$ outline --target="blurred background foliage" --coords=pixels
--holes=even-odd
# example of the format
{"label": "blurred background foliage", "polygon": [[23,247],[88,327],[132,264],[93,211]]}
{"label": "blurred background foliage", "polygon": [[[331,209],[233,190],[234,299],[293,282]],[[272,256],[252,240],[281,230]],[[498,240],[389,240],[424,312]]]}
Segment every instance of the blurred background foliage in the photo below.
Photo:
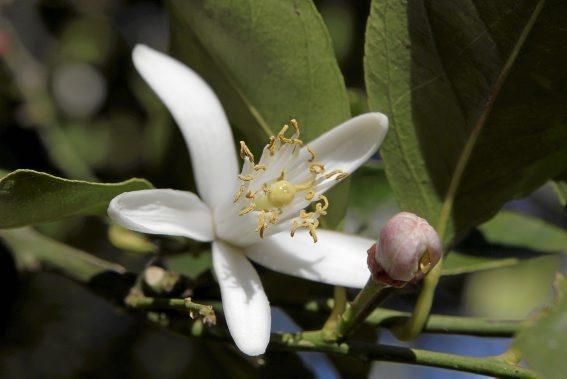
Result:
{"label": "blurred background foliage", "polygon": [[[165,4],[161,1],[1,0],[0,9],[0,174],[25,167],[67,178],[115,183],[133,177],[147,178],[154,186],[194,190],[189,159],[181,136],[164,107],[134,71],[129,54],[136,43],[143,43],[166,52],[170,33]],[[242,359],[233,347],[220,343],[189,339],[168,333],[110,303],[71,280],[52,273],[38,272],[37,262],[14,262],[7,243],[0,245],[0,276],[5,278],[4,305],[0,314],[0,376],[8,378],[41,377],[151,377],[170,378],[191,377],[197,373],[202,377],[287,377],[291,374],[304,377],[362,377],[368,375],[442,377],[441,370],[401,368],[397,365],[362,363],[349,358],[325,357],[320,354],[269,353],[263,358]],[[553,253],[567,250],[565,232],[567,217],[554,191],[548,185],[527,198],[506,204],[506,211],[465,238],[455,248],[456,270],[451,272],[451,257],[446,264],[447,276],[443,277],[434,308],[435,312],[518,319],[526,317],[551,299],[551,282],[556,271],[565,269],[566,260]],[[80,217],[37,226],[43,234],[138,272],[150,262],[163,264],[190,277],[195,299],[218,299],[218,290],[210,271],[210,256],[206,245],[181,240],[142,236],[110,225],[104,217]],[[370,1],[320,0],[315,3],[329,29],[338,62],[346,81],[352,114],[368,110],[364,89],[363,58],[365,23],[369,13]],[[378,156],[353,175],[344,230],[375,238],[384,222],[399,210]],[[274,305],[300,304],[313,299],[323,299],[333,296],[331,287],[283,276],[261,268],[267,292]],[[425,335],[414,344],[440,350],[463,342],[472,350],[503,352],[510,341],[482,342],[455,336],[452,344]],[[274,330],[320,327],[325,317],[292,309],[275,317]],[[389,300],[387,306],[410,311],[416,295],[412,291]],[[498,269],[463,275],[465,264]],[[358,336],[375,341],[377,332],[363,327]]]}

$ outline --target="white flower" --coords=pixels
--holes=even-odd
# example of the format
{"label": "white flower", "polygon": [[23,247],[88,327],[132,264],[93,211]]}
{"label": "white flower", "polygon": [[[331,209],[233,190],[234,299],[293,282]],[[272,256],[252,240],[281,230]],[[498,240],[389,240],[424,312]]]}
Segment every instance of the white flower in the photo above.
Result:
{"label": "white flower", "polygon": [[[321,136],[303,148],[297,125],[293,120],[290,128],[273,137],[256,164],[247,146],[241,143],[241,155],[245,161],[242,173],[238,175],[237,155],[230,127],[220,102],[206,83],[193,71],[176,60],[144,46],[137,46],[133,53],[134,66],[167,106],[180,127],[190,152],[196,184],[201,199],[193,193],[168,189],[147,190],[124,193],[113,199],[107,210],[111,218],[126,228],[145,233],[182,236],[201,241],[211,241],[214,270],[220,286],[223,307],[229,330],[237,346],[246,354],[255,355],[264,353],[270,338],[270,307],[258,274],[248,259],[275,271],[329,284],[362,288],[370,275],[366,266],[366,250],[374,241],[331,231],[317,229],[319,215],[325,214],[328,205],[324,193],[347,174],[352,172],[376,152],[387,131],[388,119],[380,113],[369,113],[353,118]],[[312,203],[312,211],[302,210]],[[296,232],[293,239],[288,232]]]}

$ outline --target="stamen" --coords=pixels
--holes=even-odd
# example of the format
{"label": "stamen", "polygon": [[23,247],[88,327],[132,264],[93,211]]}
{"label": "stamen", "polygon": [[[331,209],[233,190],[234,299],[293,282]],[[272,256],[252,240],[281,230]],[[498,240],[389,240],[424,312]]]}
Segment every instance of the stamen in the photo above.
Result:
{"label": "stamen", "polygon": [[339,181],[347,177],[349,174],[343,170],[337,169],[328,173],[324,176],[326,180],[336,175],[335,180]]}
{"label": "stamen", "polygon": [[268,145],[267,146],[268,151],[269,151],[272,156],[275,154],[276,147],[275,145],[276,141],[276,137],[274,136],[270,136]]}
{"label": "stamen", "polygon": [[307,150],[311,156],[308,160],[308,162],[313,162],[316,158],[316,153],[312,150],[310,146],[307,146]]}
{"label": "stamen", "polygon": [[239,212],[240,217],[241,216],[249,213],[255,209],[255,203],[253,202]]}
{"label": "stamen", "polygon": [[235,195],[233,199],[234,204],[235,203],[239,200],[241,196],[244,192],[246,188],[244,185],[241,185],[238,191]]}
{"label": "stamen", "polygon": [[238,178],[243,181],[251,181],[253,180],[253,176],[249,175],[239,175]]}
{"label": "stamen", "polygon": [[291,118],[290,123],[295,130],[296,136],[297,137],[301,136],[300,135],[300,130],[299,125],[296,119],[292,119]]}
{"label": "stamen", "polygon": [[323,164],[317,163],[312,163],[309,167],[309,171],[314,174],[323,174],[325,169]]}
{"label": "stamen", "polygon": [[327,210],[329,206],[329,202],[327,197],[323,195],[321,195],[318,197],[318,201],[323,201],[321,202],[323,203],[319,202],[316,204],[316,212],[317,212],[322,215],[325,215],[326,213],[326,208]]}
{"label": "stamen", "polygon": [[252,153],[245,143],[244,141],[240,141],[240,156],[243,160],[247,156],[252,164],[254,164],[254,157]]}
{"label": "stamen", "polygon": [[[320,224],[319,217],[326,215],[330,204],[326,196],[316,194],[316,186],[321,178],[341,180],[348,176],[348,172],[338,169],[327,172],[325,166],[317,160],[317,153],[309,146],[305,147],[308,154],[300,164],[307,171],[302,174],[308,174],[305,182],[296,184],[287,179],[288,172],[295,171],[295,166],[298,161],[298,147],[303,146],[303,142],[299,137],[301,132],[299,124],[296,119],[291,119],[275,136],[271,136],[264,150],[259,164],[255,164],[254,155],[244,142],[240,141],[240,156],[245,161],[243,170],[238,177],[241,181],[239,189],[234,198],[235,203],[242,199],[246,200],[246,205],[240,210],[239,215],[245,215],[253,212],[258,217],[256,230],[262,239],[269,227],[278,223],[280,215],[290,213],[284,209],[290,205],[297,204],[294,200],[298,192],[303,192],[304,199],[311,204],[311,210],[300,210],[298,215],[287,217],[284,221],[291,219],[290,235],[293,237],[299,228],[305,228],[315,243],[318,241],[317,230]],[[263,171],[272,179],[262,183],[254,182],[264,177]],[[270,168],[270,164],[276,160],[280,161],[275,163],[279,168]],[[273,180],[276,170],[280,170],[279,176]]]}
{"label": "stamen", "polygon": [[310,201],[314,198],[315,194],[314,191],[310,190],[312,191],[308,191],[305,196],[305,200]]}

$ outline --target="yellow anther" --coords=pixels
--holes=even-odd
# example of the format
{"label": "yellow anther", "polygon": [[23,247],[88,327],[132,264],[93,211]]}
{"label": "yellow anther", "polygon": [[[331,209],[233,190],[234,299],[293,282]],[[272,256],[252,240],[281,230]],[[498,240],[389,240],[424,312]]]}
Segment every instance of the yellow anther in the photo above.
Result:
{"label": "yellow anther", "polygon": [[326,196],[322,195],[320,195],[318,199],[318,201],[323,201],[321,202],[323,203],[319,202],[316,205],[316,211],[323,215],[326,214],[326,208],[327,210],[329,206],[329,202]]}
{"label": "yellow anther", "polygon": [[253,176],[249,175],[239,175],[238,178],[243,181],[252,181],[254,179]]}
{"label": "yellow anther", "polygon": [[247,214],[251,212],[255,209],[255,203],[253,202],[246,207],[242,209],[239,213],[240,216]]}
{"label": "yellow anther", "polygon": [[264,171],[268,168],[264,165],[263,165],[257,164],[259,165],[255,165],[254,168],[255,171]]}
{"label": "yellow anther", "polygon": [[253,199],[255,198],[255,194],[251,191],[247,191],[249,192],[244,196],[249,199]]}
{"label": "yellow anther", "polygon": [[290,122],[291,126],[295,129],[296,136],[299,137],[300,133],[300,130],[299,125],[296,119],[291,119]]}
{"label": "yellow anther", "polygon": [[341,180],[347,177],[349,174],[343,170],[337,169],[328,173],[324,176],[327,180],[328,179],[336,175],[335,180]]}
{"label": "yellow anther", "polygon": [[262,238],[263,240],[264,232],[267,227],[265,219],[265,214],[266,212],[262,210],[262,211],[259,212],[258,221],[256,230],[259,234],[260,238]]}
{"label": "yellow anther", "polygon": [[277,140],[275,136],[270,136],[268,146],[267,144],[267,148],[270,153],[270,155],[274,155],[276,150],[276,145],[275,147],[276,140]]}
{"label": "yellow anther", "polygon": [[240,141],[240,157],[243,159],[245,159],[245,157],[248,157],[250,161],[254,164],[254,157],[252,153],[245,143],[244,141]]}
{"label": "yellow anther", "polygon": [[324,173],[325,168],[323,164],[317,163],[312,163],[309,167],[309,171],[314,174],[318,175]]}
{"label": "yellow anther", "polygon": [[317,243],[318,239],[316,231],[316,227],[312,226],[310,226],[309,229],[309,233],[313,239],[313,242],[316,243]]}
{"label": "yellow anther", "polygon": [[316,153],[312,150],[310,146],[307,146],[307,150],[311,157],[308,160],[308,162],[313,162],[316,158]]}
{"label": "yellow anther", "polygon": [[244,192],[246,188],[244,185],[241,185],[238,191],[235,195],[233,199],[234,204],[235,203],[239,200],[241,196]]}
{"label": "yellow anther", "polygon": [[310,201],[314,198],[315,194],[314,191],[310,190],[312,191],[308,191],[305,196],[305,200]]}
{"label": "yellow anther", "polygon": [[270,193],[271,191],[269,185],[266,183],[265,182],[262,186],[262,189],[263,191],[266,195]]}

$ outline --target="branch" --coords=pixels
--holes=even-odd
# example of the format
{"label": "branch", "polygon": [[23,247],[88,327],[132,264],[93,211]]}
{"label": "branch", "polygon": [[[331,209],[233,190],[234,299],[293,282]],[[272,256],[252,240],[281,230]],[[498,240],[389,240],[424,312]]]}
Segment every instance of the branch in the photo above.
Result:
{"label": "branch", "polygon": [[[315,351],[355,357],[359,359],[395,362],[450,369],[506,378],[537,378],[536,374],[530,370],[517,367],[495,357],[475,358],[408,348],[351,341],[340,343],[327,341],[323,330],[294,333],[275,333],[271,335],[270,350],[307,351]],[[88,269],[89,274],[105,267],[116,272],[116,265],[102,260],[96,262],[84,261],[82,255],[72,254],[64,254],[66,259],[52,259],[48,257],[55,254],[40,254],[41,249],[12,249],[16,255],[25,254],[54,267],[63,273],[84,284],[89,282],[91,275],[78,274],[75,270],[80,267],[73,263],[76,259],[83,265],[93,266]],[[194,303],[190,300],[184,299],[150,298],[135,293],[125,297],[126,304],[131,307],[141,309],[169,309],[184,312],[197,312],[206,319],[214,314],[211,306]],[[200,319],[190,323],[186,317],[165,314],[159,318],[147,318],[158,323],[164,317],[168,319],[167,323],[160,322],[161,325],[177,332],[191,336],[220,340],[229,342],[231,339],[225,328],[213,327],[204,328]],[[389,317],[400,317],[394,310],[388,317],[374,311],[369,318],[383,325]],[[12,237],[15,231],[2,231],[2,237],[6,240],[8,236]],[[442,318],[456,320],[449,316],[440,316],[439,322]],[[117,300],[115,296],[112,300]]]}
{"label": "branch", "polygon": [[165,310],[169,309],[188,313],[192,319],[201,318],[205,325],[216,325],[216,315],[211,305],[205,305],[192,302],[191,298],[179,299],[146,297],[142,295],[130,294],[125,298],[124,303],[128,306],[134,308],[148,310]]}
{"label": "branch", "polygon": [[[508,320],[492,319],[480,317],[468,317],[458,316],[436,315],[434,314],[429,316],[423,331],[429,333],[470,335],[484,337],[512,337],[523,325],[525,321],[519,320]],[[366,319],[364,323],[389,328],[404,323],[410,318],[412,313],[377,307]],[[310,312],[325,313],[332,309],[332,299],[328,299],[324,301],[311,301],[303,305],[302,309]]]}

